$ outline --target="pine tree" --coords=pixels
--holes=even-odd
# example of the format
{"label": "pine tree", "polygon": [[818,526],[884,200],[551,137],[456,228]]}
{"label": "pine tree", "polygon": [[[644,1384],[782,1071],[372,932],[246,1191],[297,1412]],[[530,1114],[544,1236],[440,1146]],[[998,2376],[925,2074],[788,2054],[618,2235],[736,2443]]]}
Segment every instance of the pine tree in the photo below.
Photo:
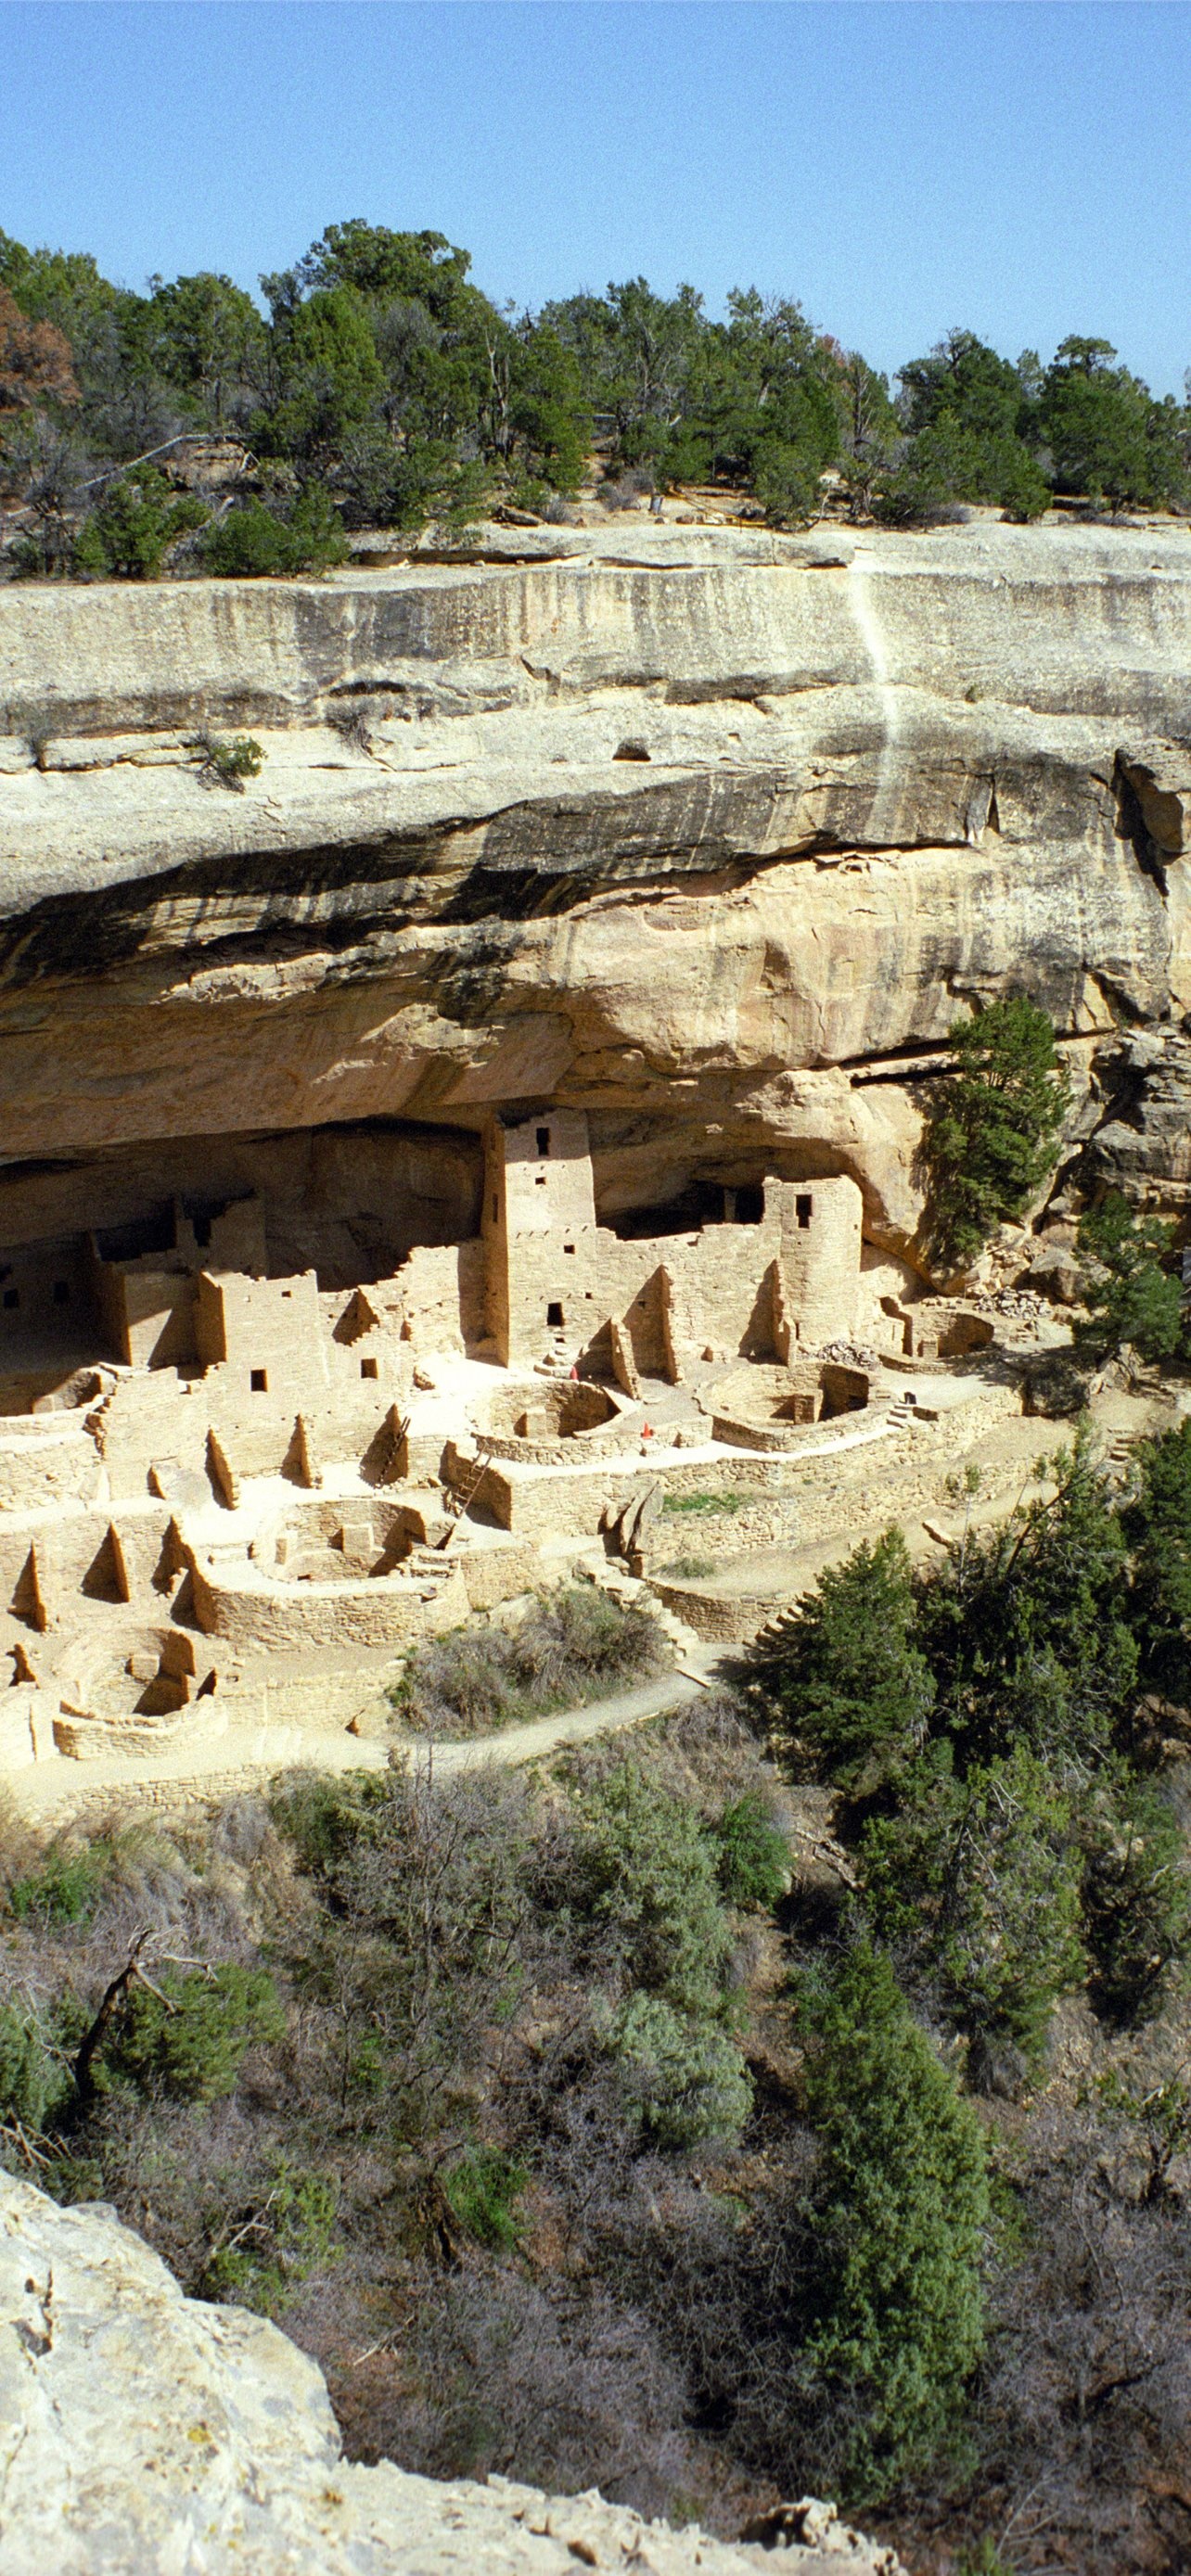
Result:
{"label": "pine tree", "polygon": [[985,2331],[981,2272],[991,2210],[985,2148],[977,2118],[908,2011],[887,1958],[863,1943],[848,1952],[831,1980],[804,1984],[800,2013],[807,2051],[804,2082],[807,2111],[821,2142],[821,2166],[810,2209],[818,2245],[817,2315],[805,2352],[805,2364],[822,2393],[838,2390],[857,2412],[846,2476],[853,2496],[875,2496],[944,2441],[981,2353]]}
{"label": "pine tree", "polygon": [[974,1257],[998,1223],[1023,1215],[1054,1163],[1069,1096],[1067,1075],[1056,1054],[1053,1029],[1047,1015],[1021,994],[990,1005],[970,1021],[956,1021],[948,1035],[954,1062],[929,1113],[923,1149],[930,1180],[929,1219],[931,1246],[942,1259],[956,1263]]}

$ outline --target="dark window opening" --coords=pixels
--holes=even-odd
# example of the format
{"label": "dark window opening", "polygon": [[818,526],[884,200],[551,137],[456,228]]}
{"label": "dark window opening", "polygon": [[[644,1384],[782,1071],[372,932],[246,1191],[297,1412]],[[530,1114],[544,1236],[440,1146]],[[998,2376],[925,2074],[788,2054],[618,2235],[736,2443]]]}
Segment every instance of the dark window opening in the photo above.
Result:
{"label": "dark window opening", "polygon": [[494,1223],[498,1221],[499,1209],[497,1196],[493,1194],[491,1205],[491,1216]]}
{"label": "dark window opening", "polygon": [[284,1300],[291,1300],[293,1295],[292,1289],[283,1289],[281,1293]]}
{"label": "dark window opening", "polygon": [[542,1157],[548,1156],[550,1152],[550,1129],[546,1126],[539,1126],[536,1130],[536,1144],[538,1155]]}
{"label": "dark window opening", "polygon": [[536,1186],[546,1186],[546,1176],[540,1174],[536,1176],[535,1183]]}
{"label": "dark window opening", "polygon": [[362,1358],[360,1365],[361,1378],[367,1380],[376,1380],[378,1376],[378,1359],[374,1356]]}
{"label": "dark window opening", "polygon": [[550,1301],[547,1306],[546,1320],[549,1328],[561,1328],[564,1324],[564,1314],[562,1304],[558,1301]]}
{"label": "dark window opening", "polygon": [[765,1214],[765,1194],[762,1186],[754,1184],[738,1187],[735,1193],[735,1222],[743,1224],[758,1224],[762,1222]]}
{"label": "dark window opening", "polygon": [[181,1212],[190,1225],[198,1248],[206,1248],[210,1245],[214,1223],[225,1215],[233,1200],[226,1198],[208,1199],[184,1193],[180,1201]]}
{"label": "dark window opening", "polygon": [[574,1256],[575,1252],[575,1247],[572,1243],[563,1246],[564,1254]]}
{"label": "dark window opening", "polygon": [[250,1387],[252,1392],[268,1392],[268,1382],[267,1371],[263,1368],[253,1368],[250,1372]]}
{"label": "dark window opening", "polygon": [[705,1225],[722,1223],[725,1219],[725,1192],[722,1185],[696,1177],[687,1185],[681,1196],[663,1204],[605,1213],[597,1210],[597,1222],[611,1227],[620,1240],[639,1240],[699,1232]]}
{"label": "dark window opening", "polygon": [[59,1305],[64,1305],[70,1302],[70,1285],[68,1281],[59,1279],[53,1283],[53,1301]]}
{"label": "dark window opening", "polygon": [[811,1194],[798,1194],[796,1198],[796,1211],[797,1223],[800,1230],[807,1230],[812,1222],[813,1202]]}
{"label": "dark window opening", "polygon": [[3,1296],[3,1305],[5,1310],[14,1310],[19,1307],[20,1299],[19,1292],[16,1288],[5,1289]]}
{"label": "dark window opening", "polygon": [[170,1251],[175,1247],[175,1223],[173,1203],[160,1202],[144,1215],[123,1225],[97,1231],[95,1239],[100,1260],[114,1262],[136,1259],[148,1254]]}

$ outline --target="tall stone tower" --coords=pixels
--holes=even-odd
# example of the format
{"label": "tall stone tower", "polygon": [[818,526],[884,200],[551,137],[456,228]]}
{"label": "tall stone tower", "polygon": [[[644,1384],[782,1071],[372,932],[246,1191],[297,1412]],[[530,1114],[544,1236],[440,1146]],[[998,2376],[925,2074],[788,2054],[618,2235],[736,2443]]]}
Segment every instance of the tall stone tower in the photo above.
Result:
{"label": "tall stone tower", "polygon": [[789,1307],[800,1342],[812,1349],[836,1338],[850,1339],[855,1329],[861,1264],[863,1201],[860,1189],[850,1177],[841,1175],[795,1183],[766,1184],[766,1198],[781,1218],[781,1255]]}
{"label": "tall stone tower", "polygon": [[526,1118],[495,1119],[486,1137],[484,1200],[482,1224],[488,1333],[502,1364],[539,1357],[551,1331],[570,1326],[569,1306],[594,1257],[596,1221],[587,1117],[582,1111],[547,1109]]}

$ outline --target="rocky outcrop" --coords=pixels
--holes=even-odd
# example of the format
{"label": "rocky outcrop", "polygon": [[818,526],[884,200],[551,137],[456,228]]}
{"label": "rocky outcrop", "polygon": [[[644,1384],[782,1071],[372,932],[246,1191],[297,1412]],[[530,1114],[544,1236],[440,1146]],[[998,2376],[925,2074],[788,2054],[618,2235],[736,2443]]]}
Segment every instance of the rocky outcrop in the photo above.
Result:
{"label": "rocky outcrop", "polygon": [[[1162,1056],[1191,999],[1184,818],[1191,795],[1191,533],[979,526],[914,537],[683,530],[499,532],[465,565],[419,560],[323,582],[9,589],[0,596],[0,1101],[9,1156],[71,1161],[159,1142],[388,1120],[474,1130],[492,1105],[550,1099],[589,1111],[600,1217],[677,1200],[693,1182],[850,1171],[862,1186],[871,1238],[914,1255],[920,1084],[958,1007],[1015,985],[1046,1002],[1083,1068],[1140,1031]],[[248,728],[263,745],[263,771],[240,795],[212,783],[194,738]],[[1130,1186],[1163,1180],[1140,1119]],[[1179,1117],[1187,1095],[1178,1052],[1170,1060]]]}
{"label": "rocky outcrop", "polygon": [[73,2576],[283,2576],[500,2576],[572,2576],[576,2567],[649,2570],[660,2576],[743,2576],[747,2568],[778,2562],[795,2576],[899,2576],[895,2555],[850,2533],[829,2507],[803,2502],[766,2519],[763,2546],[728,2547],[689,2527],[679,2534],[592,2495],[554,2499],[502,2480],[438,2484],[385,2463],[371,2468],[345,2464],[321,2374],[275,2327],[243,2311],[190,2302],[151,2250],[99,2206],[64,2211],[28,2186],[0,2176],[0,2576],[27,2576],[35,2567]]}

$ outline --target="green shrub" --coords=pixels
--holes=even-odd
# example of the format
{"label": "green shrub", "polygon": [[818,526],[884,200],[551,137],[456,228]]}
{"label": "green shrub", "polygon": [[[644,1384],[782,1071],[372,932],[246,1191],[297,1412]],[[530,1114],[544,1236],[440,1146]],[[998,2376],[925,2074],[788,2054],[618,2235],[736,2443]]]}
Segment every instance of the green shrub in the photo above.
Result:
{"label": "green shrub", "polygon": [[400,1682],[389,1693],[391,1703],[406,1725],[418,1731],[455,1737],[492,1731],[525,1714],[517,1678],[511,1638],[501,1630],[477,1626],[462,1628],[421,1644],[408,1655]]}
{"label": "green shrub", "polygon": [[696,1515],[733,1514],[744,1508],[744,1498],[730,1493],[697,1492],[686,1493],[668,1493],[664,1495],[661,1506],[663,1513],[673,1515],[692,1514]]}
{"label": "green shrub", "polygon": [[1084,1962],[1079,1936],[1081,1866],[1068,1808],[1039,1757],[1022,1746],[986,1767],[975,1766],[962,1781],[952,1773],[947,1747],[907,1773],[896,1812],[870,1820],[862,1836],[858,1869],[877,1937],[905,1950],[940,1991],[959,2027],[985,2052],[1006,2043],[1032,2060],[1045,2044],[1054,2002],[1080,1982]]}
{"label": "green shrub", "polygon": [[782,527],[806,526],[821,514],[823,496],[819,461],[800,447],[775,439],[765,439],[756,447],[753,465],[753,488],[770,525]]}
{"label": "green shrub", "polygon": [[478,2145],[466,2151],[443,2174],[443,2189],[453,2213],[467,2233],[486,2246],[507,2252],[518,2242],[523,2227],[517,2207],[528,2180],[527,2170],[501,2149]]}
{"label": "green shrub", "polygon": [[1000,1222],[1022,1216],[1053,1167],[1069,1100],[1068,1078],[1055,1049],[1053,1029],[1046,1013],[1019,994],[991,1004],[970,1020],[956,1020],[949,1033],[953,1067],[938,1087],[928,1113],[922,1149],[929,1182],[929,1236],[936,1255],[949,1262],[970,1261]]}
{"label": "green shrub", "polygon": [[74,548],[76,570],[95,576],[154,580],[160,573],[167,550],[177,537],[203,526],[209,513],[193,495],[173,497],[166,479],[152,465],[145,465],[109,484],[80,529]]}
{"label": "green shrub", "polygon": [[789,1842],[762,1793],[752,1792],[725,1807],[716,1828],[719,1850],[718,1872],[721,1888],[731,1904],[772,1910],[786,1890],[790,1879]]}
{"label": "green shrub", "polygon": [[752,2087],[739,2049],[724,2029],[696,2014],[679,2012],[661,1996],[638,1991],[629,1997],[616,2014],[609,2031],[609,2046],[619,2065],[625,2102],[653,2141],[661,2148],[686,2149],[708,2139],[735,2137],[746,2122],[752,2103]]}
{"label": "green shrub", "polygon": [[208,531],[200,550],[206,571],[218,577],[262,577],[289,574],[303,568],[296,562],[294,543],[289,525],[273,510],[257,500],[234,507],[220,523]]}
{"label": "green shrub", "polygon": [[1014,2570],[991,2538],[985,2537],[972,2548],[964,2550],[955,2564],[955,2576],[1014,2576]]}
{"label": "green shrub", "polygon": [[270,1812],[274,1825],[293,1844],[302,1866],[314,1876],[328,1876],[351,1852],[367,1810],[369,1790],[375,1785],[363,1774],[349,1774],[337,1779],[313,1770],[291,1774],[271,1799]]}
{"label": "green shrub", "polygon": [[92,1916],[111,1864],[111,1846],[102,1840],[74,1849],[54,1845],[48,1851],[38,1867],[21,1875],[9,1886],[8,1908],[19,1921],[31,1921],[43,1926],[85,1923]]}
{"label": "green shrub", "polygon": [[0,2120],[16,2120],[33,2131],[41,2131],[70,2092],[70,2075],[62,2055],[55,2054],[39,2015],[30,2007],[23,2009],[12,2003],[0,2004]]}
{"label": "green shrub", "polygon": [[1147,2171],[1140,2197],[1143,2205],[1153,2205],[1170,2195],[1182,2198],[1171,2182],[1171,2168],[1185,2158],[1191,2145],[1191,2090],[1184,2076],[1161,2078],[1141,2091],[1126,2082],[1115,2068],[1096,2078],[1095,2091],[1105,2111],[1124,2120],[1144,2149]]}
{"label": "green shrub", "polygon": [[206,571],[218,577],[276,577],[323,571],[348,559],[350,550],[340,519],[326,494],[316,486],[307,486],[286,517],[259,500],[240,504],[206,534],[200,550]]}
{"label": "green shrub", "polygon": [[231,2096],[245,2055],[252,2044],[279,2042],[285,2035],[285,2018],[272,1977],[264,1969],[251,1970],[232,1964],[209,1971],[167,1969],[156,1983],[159,1992],[139,1983],[131,1986],[124,2004],[101,2048],[101,2085],[123,2080],[145,2094],[208,2103]]}
{"label": "green shrub", "polygon": [[1191,1889],[1184,1836],[1167,1794],[1161,1787],[1122,1773],[1113,1793],[1107,1784],[1085,1818],[1083,1908],[1086,1937],[1092,1965],[1091,1996],[1103,2017],[1117,2024],[1136,2024],[1152,2018],[1162,2005],[1172,1970],[1182,1968],[1191,1954]]}
{"label": "green shrub", "polygon": [[254,738],[246,736],[223,738],[204,733],[191,739],[188,746],[199,758],[199,779],[228,788],[231,792],[242,793],[245,779],[258,777],[263,764],[263,748]]}
{"label": "green shrub", "polygon": [[826,1978],[804,1978],[799,1989],[807,2112],[821,2144],[821,2162],[809,2210],[817,2253],[815,2313],[804,2362],[819,2388],[845,2391],[862,2409],[846,2466],[853,2496],[878,2496],[944,2440],[957,2418],[984,2342],[983,2259],[991,2212],[985,2149],[977,2118],[906,2008],[887,1959],[861,1943]]}
{"label": "green shrub", "polygon": [[1129,1344],[1151,1362],[1172,1356],[1184,1339],[1182,1285],[1174,1270],[1162,1266],[1173,1262],[1176,1228],[1158,1219],[1134,1216],[1122,1194],[1111,1191],[1097,1208],[1087,1211],[1080,1221],[1078,1244],[1084,1259],[1081,1282],[1088,1313],[1078,1332],[1081,1340],[1102,1353]]}
{"label": "green shrub", "polygon": [[909,1558],[902,1534],[893,1528],[875,1543],[862,1542],[840,1566],[826,1569],[811,1592],[767,1631],[744,1659],[746,1670],[759,1682],[771,1706],[778,1737],[807,1750],[822,1771],[848,1787],[913,1750],[923,1738],[935,1694],[930,1672],[913,1638],[915,1603]]}
{"label": "green shrub", "polygon": [[720,1900],[716,1849],[691,1808],[649,1779],[627,1759],[583,1797],[577,1858],[588,1912],[608,1928],[628,1986],[663,1995],[679,2011],[714,2015],[720,2007],[732,1934]]}
{"label": "green shrub", "polygon": [[954,1744],[958,1767],[992,1761],[1024,1741],[1060,1775],[1069,1766],[1082,1774],[1102,1761],[1133,1702],[1138,1658],[1128,1619],[1125,1539],[1087,1423],[1079,1424],[1071,1451],[1058,1453],[1052,1464],[1059,1491],[1016,1512],[1002,1528],[953,1551],[945,1567],[919,1586],[916,1637],[935,1678],[937,1719]]}
{"label": "green shrub", "polygon": [[332,2247],[339,2193],[325,2175],[297,2168],[282,2154],[270,2158],[267,2191],[247,2209],[240,2208],[215,2226],[213,2247],[198,2285],[199,2295],[214,2301],[234,2303],[271,2316],[277,2314]]}
{"label": "green shrub", "polygon": [[1191,1699],[1191,1417],[1185,1417],[1176,1427],[1140,1444],[1135,1455],[1140,1480],[1122,1515],[1125,1536],[1131,1551],[1129,1617],[1140,1651],[1141,1679],[1184,1705]]}

